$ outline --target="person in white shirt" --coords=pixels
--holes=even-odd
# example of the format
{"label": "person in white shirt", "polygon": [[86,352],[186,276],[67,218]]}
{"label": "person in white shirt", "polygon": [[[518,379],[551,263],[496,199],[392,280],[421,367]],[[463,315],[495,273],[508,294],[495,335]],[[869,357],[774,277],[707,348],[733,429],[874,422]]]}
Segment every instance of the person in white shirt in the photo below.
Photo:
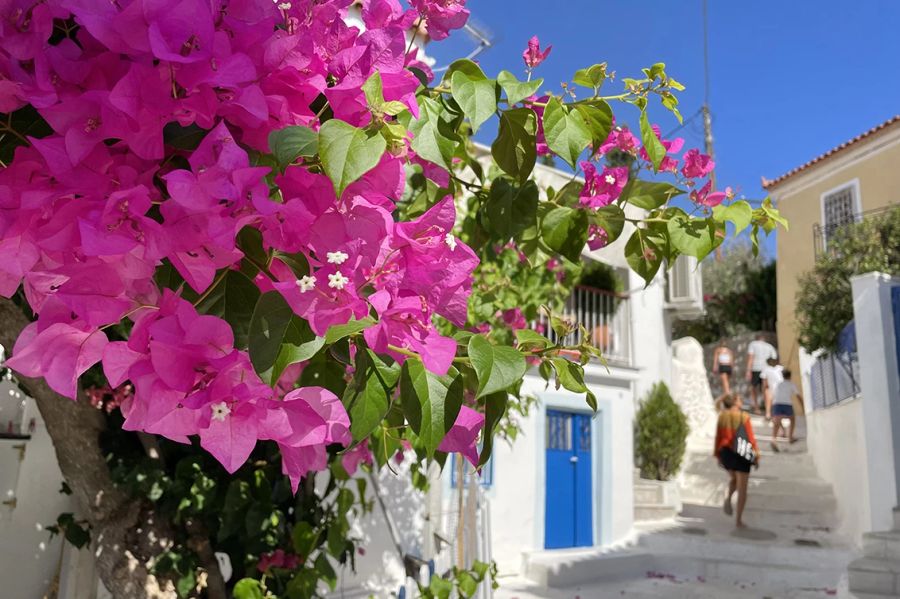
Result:
{"label": "person in white shirt", "polygon": [[782,426],[782,419],[785,418],[789,419],[789,430],[788,439],[791,444],[796,443],[795,432],[795,418],[793,406],[793,402],[795,395],[802,403],[802,397],[797,387],[791,380],[791,371],[785,368],[782,372],[783,379],[774,390],[772,402],[773,430],[773,450],[778,451],[775,441]]}
{"label": "person in white shirt", "polygon": [[760,334],[749,345],[747,351],[746,374],[746,380],[751,381],[751,400],[752,408],[755,413],[760,414],[758,398],[758,392],[762,390],[762,385],[761,372],[766,367],[768,359],[773,358],[777,358],[777,352],[773,346],[764,340],[764,335]]}
{"label": "person in white shirt", "polygon": [[770,358],[767,362],[767,366],[759,373],[763,383],[763,394],[766,418],[771,420],[772,412],[772,401],[774,391],[783,380],[783,366],[779,365],[776,359]]}

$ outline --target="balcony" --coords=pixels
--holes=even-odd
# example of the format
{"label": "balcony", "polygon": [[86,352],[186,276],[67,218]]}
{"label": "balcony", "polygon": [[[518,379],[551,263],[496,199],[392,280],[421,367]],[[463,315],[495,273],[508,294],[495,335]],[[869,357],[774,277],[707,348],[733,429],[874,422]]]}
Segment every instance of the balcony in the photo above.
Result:
{"label": "balcony", "polygon": [[[630,366],[632,362],[631,310],[629,295],[577,286],[559,315],[586,328],[589,333],[591,344],[599,350],[610,365]],[[542,313],[532,324],[533,328],[545,335],[555,343],[576,344],[580,341],[578,331],[562,338],[558,337],[553,330],[546,315]]]}
{"label": "balcony", "polygon": [[900,206],[900,204],[892,204],[890,205],[866,211],[853,213],[846,216],[836,222],[830,222],[824,225],[817,223],[813,225],[814,255],[817,257],[827,251],[828,241],[845,228],[872,218],[879,218],[889,213]]}

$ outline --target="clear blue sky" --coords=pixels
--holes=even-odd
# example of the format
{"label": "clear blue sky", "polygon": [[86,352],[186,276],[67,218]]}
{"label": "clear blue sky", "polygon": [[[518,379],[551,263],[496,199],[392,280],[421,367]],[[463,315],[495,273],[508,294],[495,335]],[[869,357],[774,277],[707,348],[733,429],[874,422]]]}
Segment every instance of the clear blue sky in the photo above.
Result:
{"label": "clear blue sky", "polygon": [[[719,187],[729,185],[749,198],[763,198],[760,176],[775,177],[900,112],[900,0],[859,0],[852,2],[833,0],[755,0],[749,1],[709,0],[711,101]],[[621,76],[640,75],[640,68],[662,60],[670,74],[688,87],[681,95],[681,111],[687,120],[703,103],[702,0],[518,0],[468,0],[473,22],[490,33],[495,45],[477,58],[489,75],[505,68],[517,74],[523,73],[521,53],[531,35],[539,35],[542,44],[553,44],[552,54],[535,74],[545,78],[545,89],[555,89],[578,68],[605,61]],[[463,32],[457,32],[449,39],[428,48],[440,65],[469,52],[475,43]],[[702,123],[700,117],[679,132],[689,147],[703,147]],[[678,126],[676,119],[654,103],[651,115],[666,133]],[[613,107],[620,116],[635,116],[633,107]],[[775,255],[773,238],[766,245],[769,255]]]}

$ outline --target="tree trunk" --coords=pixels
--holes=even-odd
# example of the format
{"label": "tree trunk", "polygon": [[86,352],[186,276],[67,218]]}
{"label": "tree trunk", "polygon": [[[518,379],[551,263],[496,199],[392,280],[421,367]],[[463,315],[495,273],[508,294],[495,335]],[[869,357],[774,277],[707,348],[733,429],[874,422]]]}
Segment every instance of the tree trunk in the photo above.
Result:
{"label": "tree trunk", "polygon": [[[106,425],[102,414],[81,397],[77,402],[61,396],[48,387],[43,379],[34,379],[17,376],[20,385],[36,402],[54,445],[60,469],[76,500],[80,513],[90,524],[97,570],[105,586],[118,599],[175,599],[177,595],[171,582],[156,577],[148,571],[148,560],[166,548],[171,541],[166,524],[157,520],[150,504],[133,499],[114,486],[97,438]],[[0,343],[10,352],[20,332],[29,322],[22,310],[9,299],[0,298]]]}

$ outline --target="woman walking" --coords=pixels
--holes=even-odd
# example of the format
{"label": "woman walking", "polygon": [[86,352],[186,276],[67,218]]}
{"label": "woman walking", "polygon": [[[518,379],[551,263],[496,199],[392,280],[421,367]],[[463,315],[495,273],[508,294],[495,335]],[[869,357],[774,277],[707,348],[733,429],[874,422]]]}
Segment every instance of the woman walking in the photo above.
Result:
{"label": "woman walking", "polygon": [[[736,514],[736,528],[745,528],[743,514],[747,498],[749,475],[751,466],[759,467],[759,451],[750,420],[750,415],[741,410],[741,403],[732,394],[725,394],[716,402],[724,407],[719,414],[714,449],[714,454],[723,468],[728,472],[730,477],[728,492],[723,508],[726,515]],[[732,498],[736,491],[738,495],[736,510],[732,508]]]}
{"label": "woman walking", "polygon": [[720,342],[714,353],[713,360],[713,370],[714,374],[719,374],[721,380],[722,390],[723,394],[730,394],[730,380],[733,373],[734,355],[731,349],[727,347],[724,337]]}

